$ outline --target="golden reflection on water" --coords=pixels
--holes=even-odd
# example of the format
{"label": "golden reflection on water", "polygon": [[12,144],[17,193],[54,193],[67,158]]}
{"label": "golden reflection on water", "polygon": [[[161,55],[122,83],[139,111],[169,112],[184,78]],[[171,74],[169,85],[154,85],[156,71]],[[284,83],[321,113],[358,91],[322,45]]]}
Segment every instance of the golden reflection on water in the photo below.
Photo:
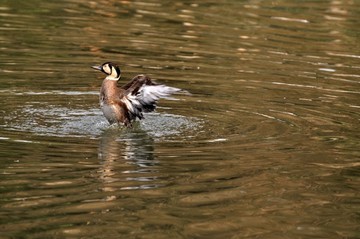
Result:
{"label": "golden reflection on water", "polygon": [[[236,238],[240,237],[293,238],[354,238],[358,236],[357,205],[359,165],[359,69],[358,64],[359,4],[355,1],[303,2],[270,1],[173,2],[159,1],[77,1],[24,3],[20,8],[17,1],[7,1],[0,6],[1,26],[0,107],[3,116],[0,120],[1,172],[0,227],[5,238],[96,237],[204,238],[215,237]],[[179,101],[162,101],[158,111],[132,130],[124,130],[108,127],[99,111],[97,94],[102,78],[94,75],[88,66],[110,60],[119,63],[124,73],[120,85],[136,74],[144,73],[161,82],[188,90],[192,95],[182,97]]]}
{"label": "golden reflection on water", "polygon": [[[104,183],[103,191],[111,191],[135,189],[143,189],[157,187],[156,185],[151,185],[156,178],[157,177],[151,175],[153,170],[151,169],[156,163],[153,156],[154,152],[153,139],[144,132],[126,134],[123,129],[122,135],[125,133],[125,137],[123,136],[119,138],[119,131],[110,129],[104,132],[101,137],[99,149],[99,158],[102,162],[101,170],[98,172],[101,179]],[[112,183],[115,183],[115,188],[111,187]],[[131,186],[131,182],[135,184]],[[124,183],[124,187],[120,185]]]}

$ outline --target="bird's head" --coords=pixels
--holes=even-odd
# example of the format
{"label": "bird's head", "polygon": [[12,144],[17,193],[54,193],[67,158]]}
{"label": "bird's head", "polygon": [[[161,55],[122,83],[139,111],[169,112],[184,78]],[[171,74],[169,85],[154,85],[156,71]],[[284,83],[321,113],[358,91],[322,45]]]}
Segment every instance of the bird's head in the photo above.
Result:
{"label": "bird's head", "polygon": [[106,75],[106,79],[110,80],[114,80],[116,81],[120,79],[121,73],[119,66],[115,64],[110,62],[105,62],[107,63],[104,63],[100,66],[92,66],[91,68],[104,72],[107,76]]}

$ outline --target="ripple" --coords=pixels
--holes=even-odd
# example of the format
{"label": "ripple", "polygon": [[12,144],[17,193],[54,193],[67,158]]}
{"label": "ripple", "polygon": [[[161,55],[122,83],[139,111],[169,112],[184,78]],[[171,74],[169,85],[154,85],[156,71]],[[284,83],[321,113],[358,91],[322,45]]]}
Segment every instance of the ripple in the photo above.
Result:
{"label": "ripple", "polygon": [[[110,126],[103,116],[99,109],[90,109],[86,110],[72,109],[64,107],[56,108],[51,107],[39,108],[33,105],[28,105],[21,109],[6,117],[5,127],[11,130],[31,132],[37,135],[52,136],[56,136],[60,137],[64,136],[81,137],[96,137],[101,135],[105,130],[118,128],[117,124]],[[200,126],[199,120],[193,117],[189,118],[184,116],[164,113],[147,113],[144,120],[134,123],[134,127],[146,132],[151,136],[157,138],[179,135],[182,132],[191,130]]]}
{"label": "ripple", "polygon": [[[29,237],[33,238],[74,237],[93,237],[100,234],[104,237],[193,238],[233,238],[239,235],[246,238],[311,237],[323,238],[340,237],[356,237],[358,224],[356,212],[359,176],[359,87],[358,18],[356,1],[312,1],[299,3],[286,1],[248,1],[245,5],[235,1],[204,1],[194,4],[183,1],[104,1],[100,2],[70,1],[41,1],[41,8],[34,10],[33,4],[24,4],[19,9],[15,1],[6,1],[0,9],[4,24],[0,27],[2,48],[0,103],[2,116],[0,120],[2,157],[1,181],[2,205],[1,215],[12,220],[2,220],[2,236],[11,238]],[[96,104],[100,81],[87,66],[104,59],[118,61],[124,68],[124,79],[139,73],[146,73],[163,82],[191,91],[193,95],[182,101],[160,103],[170,108],[159,108],[159,113],[148,114],[130,130],[109,125]]]}
{"label": "ripple", "polygon": [[58,90],[48,91],[27,91],[21,92],[13,90],[0,90],[0,93],[10,94],[13,95],[52,95],[50,96],[57,95],[66,95],[70,96],[85,95],[97,95],[100,93],[93,91],[94,92],[84,91],[62,91]]}

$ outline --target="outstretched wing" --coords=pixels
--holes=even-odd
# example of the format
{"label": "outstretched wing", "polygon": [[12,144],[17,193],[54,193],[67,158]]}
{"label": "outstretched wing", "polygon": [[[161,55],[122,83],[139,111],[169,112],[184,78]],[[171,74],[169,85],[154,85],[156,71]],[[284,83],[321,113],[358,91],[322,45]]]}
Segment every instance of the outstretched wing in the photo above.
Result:
{"label": "outstretched wing", "polygon": [[137,117],[142,120],[143,116],[142,112],[150,112],[155,110],[157,102],[160,98],[165,98],[172,99],[170,95],[181,91],[181,89],[176,88],[154,83],[148,76],[144,75],[139,75],[134,77],[131,81],[122,87],[126,91],[121,101],[126,104],[131,116],[131,121]]}

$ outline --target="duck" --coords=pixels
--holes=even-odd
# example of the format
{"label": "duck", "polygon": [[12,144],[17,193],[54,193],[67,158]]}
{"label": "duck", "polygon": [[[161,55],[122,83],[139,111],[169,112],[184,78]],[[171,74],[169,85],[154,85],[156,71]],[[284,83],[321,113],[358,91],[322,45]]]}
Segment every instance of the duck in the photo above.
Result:
{"label": "duck", "polygon": [[90,67],[106,74],[101,86],[99,97],[100,108],[110,125],[117,124],[130,128],[132,127],[132,123],[137,119],[141,120],[144,119],[144,113],[155,111],[159,98],[175,99],[170,96],[183,91],[179,88],[167,86],[163,84],[159,84],[152,80],[149,76],[142,74],[136,75],[131,81],[120,87],[118,85],[121,75],[120,67],[116,64],[111,62],[106,62],[98,66],[92,66]]}

